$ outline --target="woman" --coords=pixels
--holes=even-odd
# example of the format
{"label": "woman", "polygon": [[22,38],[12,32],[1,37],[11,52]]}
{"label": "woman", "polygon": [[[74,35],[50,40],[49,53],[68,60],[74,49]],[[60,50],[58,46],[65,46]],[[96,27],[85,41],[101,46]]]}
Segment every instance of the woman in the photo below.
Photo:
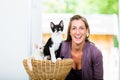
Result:
{"label": "woman", "polygon": [[83,17],[79,15],[74,15],[70,20],[68,29],[67,38],[66,40],[62,42],[61,52],[61,56],[65,58],[72,58],[74,62],[72,66],[72,68],[70,72],[67,76],[65,80],[103,80],[103,64],[102,57],[103,59],[101,51],[91,42],[90,42],[88,38],[89,38],[90,32],[89,26],[86,19]]}

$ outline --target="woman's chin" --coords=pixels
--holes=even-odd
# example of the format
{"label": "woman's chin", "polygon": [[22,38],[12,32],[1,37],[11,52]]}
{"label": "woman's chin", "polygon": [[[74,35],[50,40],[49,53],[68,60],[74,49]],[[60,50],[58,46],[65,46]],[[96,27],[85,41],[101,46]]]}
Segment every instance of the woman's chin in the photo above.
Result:
{"label": "woman's chin", "polygon": [[80,40],[76,39],[74,42],[77,44],[80,44],[84,42],[82,39],[78,39]]}
{"label": "woman's chin", "polygon": [[78,40],[80,41],[76,40],[75,43],[77,44],[81,44],[82,41]]}

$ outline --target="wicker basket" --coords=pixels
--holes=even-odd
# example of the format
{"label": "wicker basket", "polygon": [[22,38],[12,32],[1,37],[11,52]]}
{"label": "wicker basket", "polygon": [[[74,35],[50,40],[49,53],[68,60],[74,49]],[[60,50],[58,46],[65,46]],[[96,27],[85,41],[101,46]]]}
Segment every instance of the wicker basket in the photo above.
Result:
{"label": "wicker basket", "polygon": [[65,78],[69,72],[72,66],[73,62],[73,61],[74,60],[70,59],[57,60],[56,63],[54,63],[49,60],[39,60],[31,59],[32,67],[32,71],[30,70],[27,64],[27,59],[24,59],[23,62],[24,67],[29,76],[31,80],[65,80]]}

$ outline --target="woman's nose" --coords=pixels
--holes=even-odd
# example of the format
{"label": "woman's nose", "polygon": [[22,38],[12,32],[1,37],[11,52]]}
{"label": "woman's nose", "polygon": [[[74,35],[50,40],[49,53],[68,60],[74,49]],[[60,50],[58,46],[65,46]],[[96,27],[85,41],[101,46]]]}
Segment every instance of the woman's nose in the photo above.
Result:
{"label": "woman's nose", "polygon": [[79,34],[80,32],[79,28],[78,30],[77,28],[76,33]]}

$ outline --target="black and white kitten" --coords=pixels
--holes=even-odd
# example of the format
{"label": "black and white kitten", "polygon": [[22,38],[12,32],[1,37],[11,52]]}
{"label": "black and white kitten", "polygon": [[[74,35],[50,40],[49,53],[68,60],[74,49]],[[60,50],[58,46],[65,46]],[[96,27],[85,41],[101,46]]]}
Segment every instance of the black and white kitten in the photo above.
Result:
{"label": "black and white kitten", "polygon": [[50,24],[51,30],[52,30],[52,34],[50,38],[48,40],[44,47],[44,48],[43,52],[46,60],[47,56],[51,56],[50,57],[53,63],[54,62],[55,63],[57,58],[60,58],[60,55],[61,43],[63,39],[62,38],[62,34],[64,26],[62,19],[59,24],[55,25],[52,21]]}

